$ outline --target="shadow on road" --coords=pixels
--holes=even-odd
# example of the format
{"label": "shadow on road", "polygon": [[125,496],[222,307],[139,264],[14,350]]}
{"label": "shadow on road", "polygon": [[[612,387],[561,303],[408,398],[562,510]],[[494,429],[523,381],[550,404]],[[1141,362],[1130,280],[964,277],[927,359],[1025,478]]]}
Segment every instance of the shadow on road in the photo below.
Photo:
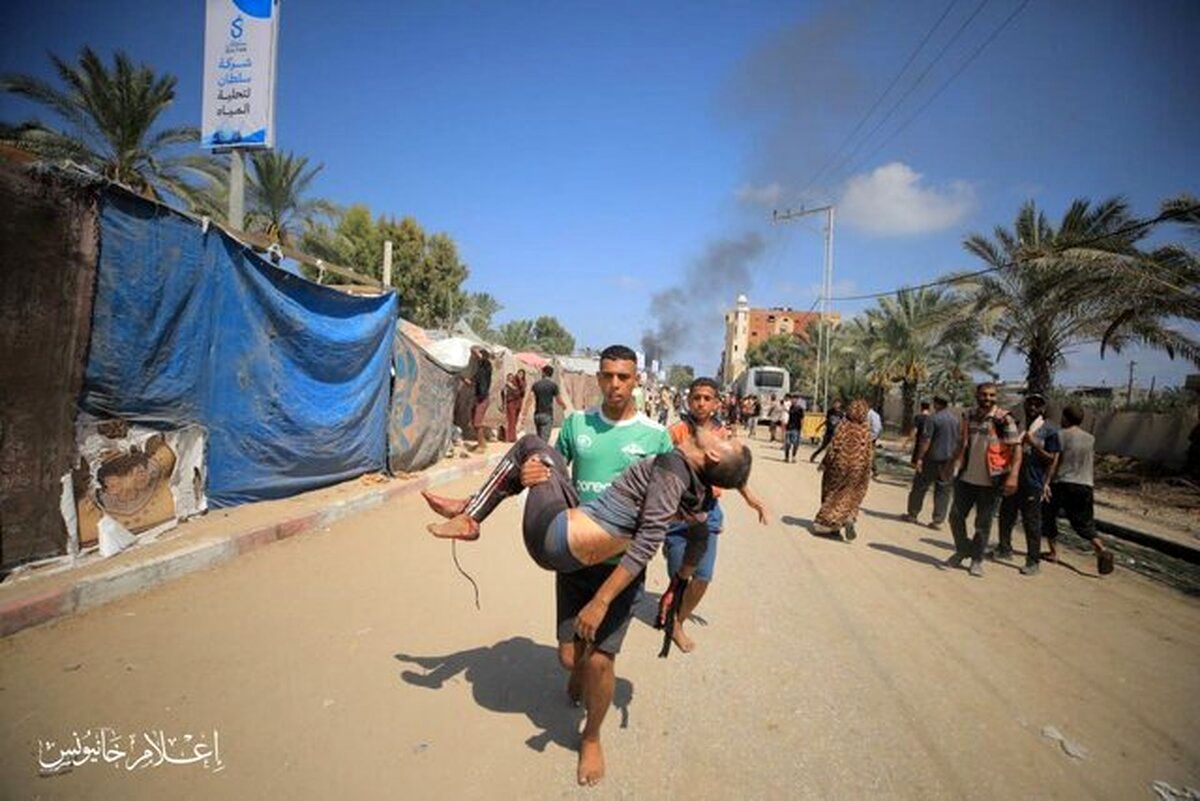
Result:
{"label": "shadow on road", "polygon": [[873,510],[862,506],[859,510],[871,517],[896,521],[905,522],[904,516],[899,513],[885,512]]}
{"label": "shadow on road", "polygon": [[919,541],[926,544],[945,550],[951,551],[955,551],[955,546],[951,543],[926,537],[922,537]]}
{"label": "shadow on road", "polygon": [[[538,644],[526,637],[515,637],[494,644],[440,656],[418,656],[402,653],[393,655],[397,661],[418,666],[424,671],[405,670],[399,675],[406,683],[428,689],[441,689],[446,682],[460,675],[471,685],[474,699],[481,707],[499,713],[526,715],[539,732],[526,740],[528,747],[541,752],[552,742],[572,752],[578,749],[578,733],[585,711],[572,705],[566,694],[567,673],[559,666],[556,647]],[[617,677],[613,703],[620,713],[620,727],[627,728],[634,685],[627,679]]]}
{"label": "shadow on road", "polygon": [[827,534],[815,532],[812,528],[814,521],[811,519],[785,515],[781,517],[781,522],[785,525],[800,527],[806,529],[813,538],[833,542],[837,542],[845,544],[849,544],[842,536],[840,532],[835,532]]}
{"label": "shadow on road", "polygon": [[[633,609],[633,616],[639,621],[652,628],[655,626],[661,594],[653,591],[643,590]],[[708,626],[707,619],[693,612],[688,618],[688,622],[694,623],[700,626]]]}
{"label": "shadow on road", "polygon": [[889,544],[877,543],[869,543],[868,547],[893,555],[901,557],[916,562],[938,568],[942,568],[942,560],[932,555]]}
{"label": "shadow on road", "polygon": [[[1082,577],[1096,579],[1101,578],[1096,574],[1083,571],[1073,565],[1062,560],[1060,554],[1058,565],[1071,571]],[[926,537],[922,537],[919,541],[926,544],[948,551],[954,551],[954,544]],[[1020,567],[1017,563],[1000,560],[988,559],[990,563],[1002,566],[1019,571]],[[1042,560],[1044,564],[1052,565],[1057,563],[1048,560],[1043,553]],[[1016,550],[1014,556],[1023,556],[1023,551]]]}

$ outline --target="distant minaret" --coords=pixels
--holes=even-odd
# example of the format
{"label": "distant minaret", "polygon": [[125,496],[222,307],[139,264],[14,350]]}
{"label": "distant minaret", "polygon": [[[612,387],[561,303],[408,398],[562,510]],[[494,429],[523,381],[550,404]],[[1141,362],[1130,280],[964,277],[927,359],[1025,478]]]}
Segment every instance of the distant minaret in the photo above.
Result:
{"label": "distant minaret", "polygon": [[746,354],[749,344],[750,305],[746,294],[741,294],[737,297],[735,310],[725,314],[726,333],[721,376],[722,382],[727,384],[733,381],[746,368]]}

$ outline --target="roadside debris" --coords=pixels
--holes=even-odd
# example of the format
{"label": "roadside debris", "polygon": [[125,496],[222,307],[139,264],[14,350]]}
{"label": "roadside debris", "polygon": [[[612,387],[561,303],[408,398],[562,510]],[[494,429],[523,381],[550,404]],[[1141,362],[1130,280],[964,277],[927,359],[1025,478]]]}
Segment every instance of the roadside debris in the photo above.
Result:
{"label": "roadside debris", "polygon": [[1042,736],[1048,739],[1053,740],[1058,742],[1065,753],[1072,758],[1082,760],[1088,758],[1088,749],[1077,742],[1068,739],[1055,727],[1051,725],[1045,725],[1042,730]]}

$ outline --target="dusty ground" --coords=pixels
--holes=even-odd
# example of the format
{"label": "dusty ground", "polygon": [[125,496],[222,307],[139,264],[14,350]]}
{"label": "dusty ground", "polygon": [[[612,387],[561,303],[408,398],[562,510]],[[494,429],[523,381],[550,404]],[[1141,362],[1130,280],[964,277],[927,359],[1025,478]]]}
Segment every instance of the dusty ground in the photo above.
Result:
{"label": "dusty ground", "polygon": [[[737,497],[729,501],[716,582],[699,611],[707,625],[693,627],[699,650],[658,661],[658,633],[636,621],[618,663],[618,704],[605,727],[610,776],[594,791],[575,788],[573,742],[579,714],[566,704],[553,649],[552,578],[532,565],[518,543],[516,505],[497,513],[480,542],[459,548],[462,563],[481,582],[482,612],[450,561],[449,546],[422,533],[428,515],[411,499],[391,504],[321,531],[272,545],[226,566],[0,642],[0,798],[195,799],[594,798],[1150,798],[1152,780],[1200,787],[1200,602],[1123,570],[1099,580],[1088,557],[1068,553],[1073,568],[1048,566],[1034,580],[1018,576],[1015,565],[993,564],[982,580],[935,567],[948,553],[949,536],[899,522],[904,488],[887,482],[872,485],[855,544],[813,537],[806,529],[817,500],[817,473],[809,464],[784,465],[774,450],[758,444],[754,483],[770,503],[776,522],[760,528]],[[61,776],[38,777],[38,740],[64,741],[102,725],[124,734],[161,728],[169,736],[219,732],[223,771],[171,764],[128,772],[122,765],[84,764]],[[1048,725],[1088,750],[1078,761],[1041,732]],[[648,586],[655,595],[666,584],[661,560],[653,563]]]}
{"label": "dusty ground", "polygon": [[1098,513],[1124,525],[1160,534],[1193,547],[1200,547],[1200,487],[1193,478],[1186,477],[1177,471],[1170,471],[1141,463],[1134,459],[1104,455],[1097,458],[1096,472]]}

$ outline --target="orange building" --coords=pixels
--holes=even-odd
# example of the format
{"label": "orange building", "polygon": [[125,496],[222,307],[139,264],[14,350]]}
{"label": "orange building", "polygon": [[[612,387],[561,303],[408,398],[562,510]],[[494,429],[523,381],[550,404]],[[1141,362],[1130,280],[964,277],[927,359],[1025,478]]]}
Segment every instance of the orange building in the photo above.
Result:
{"label": "orange building", "polygon": [[[737,298],[736,307],[725,315],[725,344],[721,364],[721,380],[725,383],[731,383],[746,367],[746,356],[750,348],[772,336],[783,334],[791,334],[807,341],[807,330],[810,324],[819,322],[821,316],[819,312],[797,311],[788,307],[750,308],[748,298],[743,294]],[[828,318],[835,327],[840,321],[840,315],[831,312]]]}
{"label": "orange building", "polygon": [[752,347],[759,342],[775,335],[789,333],[807,340],[807,329],[810,323],[817,323],[821,316],[819,312],[799,312],[787,307],[749,309],[749,347]]}

